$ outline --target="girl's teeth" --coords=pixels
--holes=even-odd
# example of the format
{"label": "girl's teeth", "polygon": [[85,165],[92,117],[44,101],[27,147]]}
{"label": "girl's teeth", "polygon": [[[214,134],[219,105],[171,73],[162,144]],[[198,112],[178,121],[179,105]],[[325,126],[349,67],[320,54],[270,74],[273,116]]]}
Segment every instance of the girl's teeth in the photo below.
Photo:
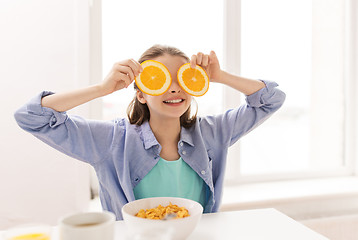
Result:
{"label": "girl's teeth", "polygon": [[166,103],[177,103],[182,102],[182,99],[178,99],[176,100],[168,100],[164,102]]}

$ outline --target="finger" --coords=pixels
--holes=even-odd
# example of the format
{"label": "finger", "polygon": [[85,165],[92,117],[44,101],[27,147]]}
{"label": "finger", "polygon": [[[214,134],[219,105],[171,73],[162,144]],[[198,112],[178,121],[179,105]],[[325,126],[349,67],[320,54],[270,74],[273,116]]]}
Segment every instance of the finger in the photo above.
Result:
{"label": "finger", "polygon": [[190,63],[191,68],[195,68],[196,67],[197,57],[196,55],[192,55]]}
{"label": "finger", "polygon": [[138,76],[143,70],[142,66],[135,60],[133,59],[129,59],[128,66],[131,67],[133,72],[135,76]]}
{"label": "finger", "polygon": [[[140,72],[141,67],[139,63],[137,64],[135,60],[131,59],[128,59],[122,62],[122,66],[124,66],[128,67],[133,74],[134,76],[138,76]],[[129,73],[129,70],[128,69],[123,72],[128,73]]]}
{"label": "finger", "polygon": [[139,74],[142,70],[142,66],[136,61],[133,59],[128,59],[123,61],[122,61],[115,64],[118,68],[121,66],[126,66],[132,69],[132,71],[135,76],[139,75]]}
{"label": "finger", "polygon": [[138,65],[139,71],[140,72],[144,71],[143,70],[143,68],[141,64],[137,61],[133,59],[132,60],[136,65],[137,67]]}
{"label": "finger", "polygon": [[202,63],[203,53],[199,52],[198,51],[197,58],[197,65],[201,65]]}
{"label": "finger", "polygon": [[133,79],[129,79],[128,81],[127,78],[124,82],[125,84],[125,88],[127,88],[133,81]]}
{"label": "finger", "polygon": [[127,70],[129,70],[125,73],[130,77],[130,80],[134,80],[136,76],[140,75],[139,74],[139,72],[137,75],[134,73],[132,68],[128,67]]}
{"label": "finger", "polygon": [[134,79],[135,77],[135,75],[131,67],[123,65],[119,65],[116,70],[121,73],[127,75],[130,79]]}
{"label": "finger", "polygon": [[216,53],[213,51],[211,51],[209,57],[209,61],[212,62],[218,62],[218,59]]}
{"label": "finger", "polygon": [[125,84],[127,87],[132,81],[129,75],[125,73],[119,73],[119,78],[118,82],[122,81],[126,83]]}
{"label": "finger", "polygon": [[201,66],[203,67],[207,67],[209,63],[209,55],[203,55],[202,59],[202,63]]}

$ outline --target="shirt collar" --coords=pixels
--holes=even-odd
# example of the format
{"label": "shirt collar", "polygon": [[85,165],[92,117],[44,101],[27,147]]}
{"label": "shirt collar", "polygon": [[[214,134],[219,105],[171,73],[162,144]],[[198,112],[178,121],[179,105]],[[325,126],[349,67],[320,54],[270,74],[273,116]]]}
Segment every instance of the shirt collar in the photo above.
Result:
{"label": "shirt collar", "polygon": [[[148,121],[145,121],[142,125],[142,134],[144,145],[144,146],[146,150],[154,146],[159,145],[159,143],[155,137],[152,131]],[[192,135],[193,128],[185,129],[187,128],[182,127],[181,130],[181,138],[180,136],[181,141],[182,141],[192,146],[194,146]]]}
{"label": "shirt collar", "polygon": [[142,125],[142,134],[144,145],[144,146],[146,150],[154,146],[159,145],[159,144],[154,135],[152,131],[148,121],[145,121]]}
{"label": "shirt collar", "polygon": [[194,146],[193,139],[193,135],[192,131],[195,129],[192,127],[188,129],[183,127],[181,129],[181,135],[180,137],[181,141],[182,141],[192,146]]}

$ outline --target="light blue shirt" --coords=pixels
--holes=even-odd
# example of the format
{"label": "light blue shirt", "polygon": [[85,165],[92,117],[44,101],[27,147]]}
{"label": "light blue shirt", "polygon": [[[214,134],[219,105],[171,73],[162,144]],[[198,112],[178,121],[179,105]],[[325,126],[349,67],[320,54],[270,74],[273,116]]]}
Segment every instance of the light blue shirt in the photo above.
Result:
{"label": "light blue shirt", "polygon": [[199,202],[204,208],[206,197],[206,188],[202,179],[181,157],[175,161],[167,161],[160,157],[158,162],[151,170],[137,185],[134,189],[134,194],[136,199],[152,197],[180,197],[190,199]]}
{"label": "light blue shirt", "polygon": [[[60,112],[41,106],[41,98],[52,93],[45,91],[35,97],[15,112],[15,118],[20,127],[29,132],[47,144],[72,157],[91,164],[97,172],[100,188],[100,197],[103,209],[114,213],[118,220],[122,218],[121,209],[124,204],[135,199],[133,190],[138,184],[158,162],[161,147],[150,128],[149,123],[145,122],[140,126],[130,124],[127,119],[121,118],[111,121],[85,119],[79,116],[69,115],[65,112]],[[234,109],[229,110],[222,114],[214,116],[198,117],[195,125],[188,129],[182,127],[178,147],[178,153],[182,158],[203,180],[208,190],[208,196],[204,209],[204,213],[216,212],[219,208],[222,195],[225,167],[228,148],[240,138],[259,125],[281,107],[285,98],[285,94],[277,88],[277,83],[265,81],[266,87],[246,97],[246,103]]]}

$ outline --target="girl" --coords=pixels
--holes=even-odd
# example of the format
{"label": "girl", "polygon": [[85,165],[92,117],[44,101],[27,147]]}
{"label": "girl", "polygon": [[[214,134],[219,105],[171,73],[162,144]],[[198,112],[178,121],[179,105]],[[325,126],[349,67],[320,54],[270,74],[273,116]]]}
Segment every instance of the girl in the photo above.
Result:
{"label": "girl", "polygon": [[[199,202],[203,205],[205,214],[218,211],[221,200],[227,151],[229,147],[244,135],[259,125],[281,107],[286,95],[277,88],[277,84],[273,82],[254,80],[233,75],[221,70],[216,54],[212,51],[209,55],[198,53],[190,59],[181,51],[172,47],[156,45],[146,51],[138,61],[131,59],[119,62],[115,64],[103,82],[93,86],[68,92],[55,94],[45,91],[34,98],[15,113],[16,120],[20,127],[29,132],[49,145],[68,155],[92,165],[96,171],[100,186],[100,197],[103,208],[116,214],[117,219],[122,219],[121,208],[125,203],[141,198],[159,196],[171,196],[188,198]],[[129,86],[142,70],[140,63],[149,59],[159,61],[167,67],[172,77],[172,83],[168,91],[159,96],[151,96],[140,91],[134,83],[136,94],[128,109],[129,121],[123,118],[112,121],[98,121],[84,119],[78,116],[67,115],[66,111],[96,98],[104,96]],[[178,69],[189,61],[192,66],[199,65],[205,69],[211,81],[227,85],[246,95],[246,104],[217,116],[198,117],[190,114],[192,97],[181,89],[176,78]]]}

